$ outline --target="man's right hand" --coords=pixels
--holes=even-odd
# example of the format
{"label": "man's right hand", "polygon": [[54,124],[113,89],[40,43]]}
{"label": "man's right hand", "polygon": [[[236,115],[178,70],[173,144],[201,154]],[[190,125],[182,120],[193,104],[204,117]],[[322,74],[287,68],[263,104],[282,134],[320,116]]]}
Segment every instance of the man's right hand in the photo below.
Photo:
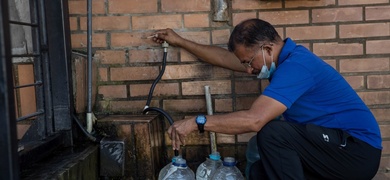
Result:
{"label": "man's right hand", "polygon": [[171,45],[175,46],[179,46],[180,41],[185,40],[171,29],[169,28],[161,30],[160,30],[159,30],[154,33],[155,37],[153,37],[153,41],[154,41],[161,44],[162,43],[165,41]]}

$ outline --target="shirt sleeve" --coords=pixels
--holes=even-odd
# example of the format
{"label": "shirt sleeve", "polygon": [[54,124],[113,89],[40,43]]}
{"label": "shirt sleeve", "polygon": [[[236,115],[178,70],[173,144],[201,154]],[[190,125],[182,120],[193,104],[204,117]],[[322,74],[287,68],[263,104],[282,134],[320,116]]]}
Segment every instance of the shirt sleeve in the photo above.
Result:
{"label": "shirt sleeve", "polygon": [[288,108],[290,108],[294,102],[310,89],[314,87],[314,80],[312,75],[308,69],[300,64],[293,62],[287,61],[280,65],[274,73],[270,82],[269,86],[264,90],[263,94],[276,100],[282,103]]}

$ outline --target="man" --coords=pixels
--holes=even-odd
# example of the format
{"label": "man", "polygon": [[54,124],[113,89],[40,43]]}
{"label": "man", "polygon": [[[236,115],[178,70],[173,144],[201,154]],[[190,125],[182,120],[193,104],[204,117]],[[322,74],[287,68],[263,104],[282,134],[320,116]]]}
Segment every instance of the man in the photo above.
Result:
{"label": "man", "polygon": [[[260,19],[249,19],[238,24],[231,34],[228,46],[229,50],[218,47],[198,44],[182,38],[170,29],[161,30],[156,32],[155,42],[161,43],[165,40],[172,45],[184,48],[204,61],[214,65],[238,71],[254,74],[261,79],[269,79],[270,83],[261,95],[255,100],[250,109],[221,115],[203,116],[176,121],[168,130],[174,149],[179,149],[181,144],[185,144],[185,137],[191,132],[196,130],[230,134],[237,134],[251,132],[258,132],[257,140],[261,161],[252,167],[252,174],[249,178],[258,179],[317,179],[371,179],[376,174],[379,164],[382,149],[380,132],[377,122],[369,109],[339,73],[318,57],[302,46],[296,44],[289,38],[282,40],[272,25]],[[282,114],[285,120],[272,120]]]}

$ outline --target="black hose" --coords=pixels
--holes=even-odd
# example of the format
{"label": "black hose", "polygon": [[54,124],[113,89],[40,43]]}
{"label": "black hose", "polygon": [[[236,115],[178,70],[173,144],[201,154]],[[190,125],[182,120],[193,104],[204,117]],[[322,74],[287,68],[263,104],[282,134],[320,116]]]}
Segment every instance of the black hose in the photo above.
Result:
{"label": "black hose", "polygon": [[158,76],[153,83],[151,87],[149,92],[147,101],[146,106],[150,106],[151,101],[154,90],[156,85],[159,81],[163,75],[165,71],[166,64],[167,52],[164,51],[163,57],[162,66],[161,70]]}
{"label": "black hose", "polygon": [[93,136],[89,133],[88,132],[79,121],[77,117],[73,114],[72,115],[72,116],[74,120],[79,127],[82,131],[88,138],[89,139],[94,142],[99,142],[97,138]]}
{"label": "black hose", "polygon": [[171,126],[173,124],[173,120],[172,118],[168,113],[161,109],[156,107],[149,107],[144,110],[144,114],[146,114],[146,112],[151,111],[155,111],[161,113],[169,122]]}
{"label": "black hose", "polygon": [[[144,111],[143,109],[143,114],[145,114],[150,111],[155,111],[161,114],[169,121],[170,125],[171,125],[174,123],[172,117],[166,112],[162,109],[155,107],[149,107],[150,105],[154,90],[156,85],[159,81],[163,75],[165,71],[167,55],[167,51],[164,50],[162,65],[162,67],[159,74],[155,80],[154,81],[150,89],[148,96],[147,102]],[[174,150],[174,155],[176,156],[180,155],[179,154],[178,150]]]}

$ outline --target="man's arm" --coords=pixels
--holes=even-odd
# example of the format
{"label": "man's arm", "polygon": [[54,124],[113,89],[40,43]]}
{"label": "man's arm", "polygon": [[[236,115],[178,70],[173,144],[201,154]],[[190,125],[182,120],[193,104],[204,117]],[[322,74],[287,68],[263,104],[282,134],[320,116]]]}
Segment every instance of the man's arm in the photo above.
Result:
{"label": "man's arm", "polygon": [[223,48],[217,46],[205,45],[199,44],[188,40],[183,38],[176,33],[171,29],[160,30],[155,32],[157,37],[153,38],[154,42],[163,43],[161,42],[166,41],[171,45],[180,47],[195,55],[200,59],[210,64],[240,72],[246,72],[246,68],[242,65],[237,57],[231,52]]}
{"label": "man's arm", "polygon": [[[251,132],[256,132],[260,131],[263,126],[273,119],[274,119],[285,111],[287,108],[285,105],[274,99],[263,95],[261,95],[252,105],[250,109],[221,115],[217,115],[207,116],[207,121],[204,127],[206,131],[229,134],[239,134]],[[185,138],[189,133],[193,131],[197,131],[197,126],[195,122],[195,118],[189,118],[180,121],[176,121],[168,130],[168,132],[172,140],[172,144],[174,149],[179,149],[181,144],[185,144]]]}

